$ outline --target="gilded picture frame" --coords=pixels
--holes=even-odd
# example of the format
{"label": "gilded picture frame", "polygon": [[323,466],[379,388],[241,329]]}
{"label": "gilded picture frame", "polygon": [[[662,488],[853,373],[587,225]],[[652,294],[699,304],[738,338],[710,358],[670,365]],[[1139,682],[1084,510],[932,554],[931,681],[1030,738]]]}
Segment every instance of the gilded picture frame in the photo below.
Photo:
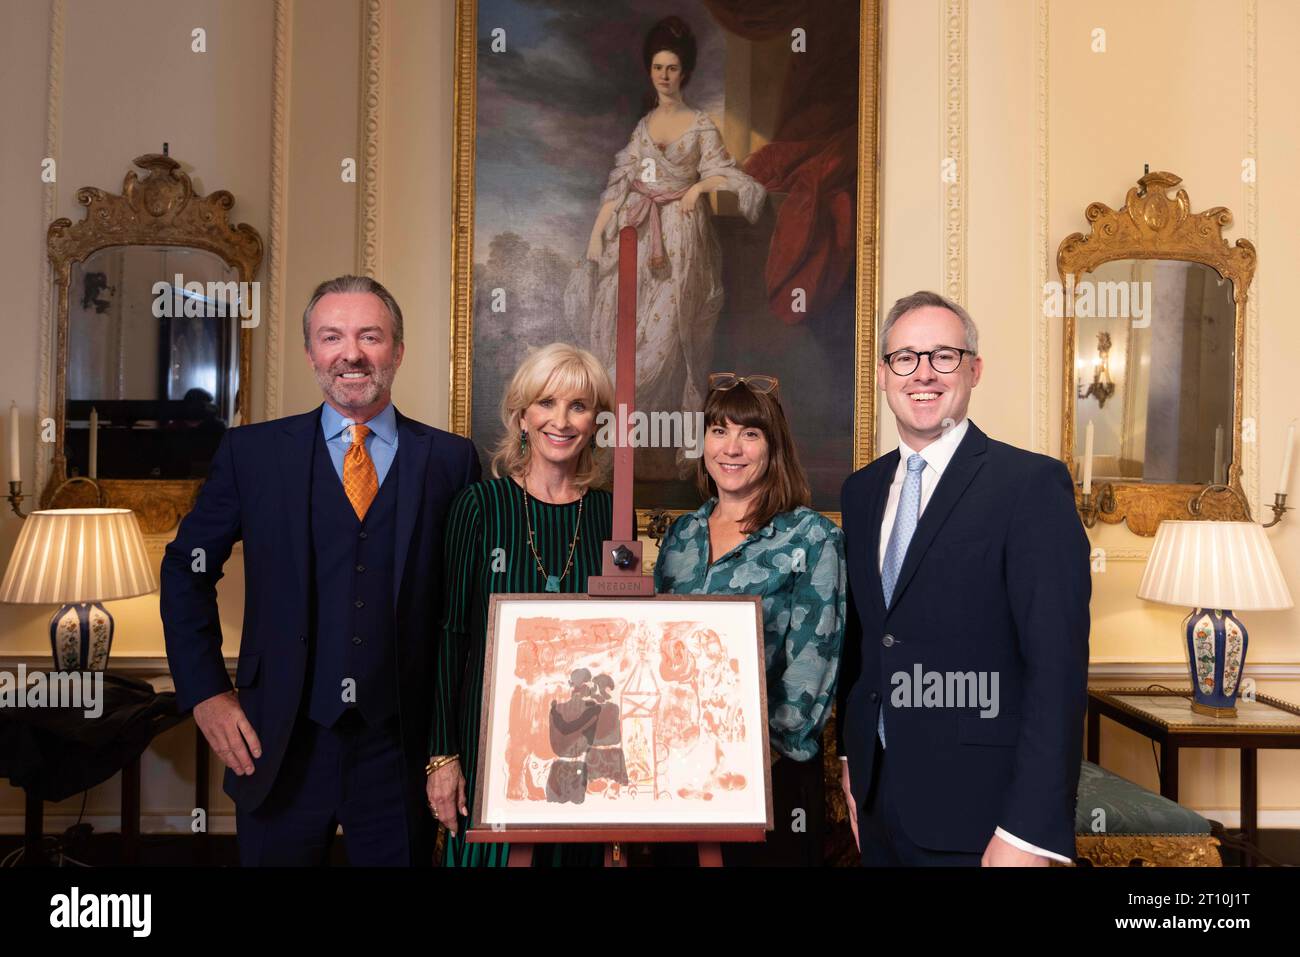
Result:
{"label": "gilded picture frame", "polygon": [[[838,300],[805,323],[812,346],[805,350],[784,346],[780,357],[793,354],[798,373],[782,375],[788,369],[718,367],[709,371],[781,374],[781,396],[814,491],[813,506],[838,522],[839,487],[846,475],[875,458],[876,320],[879,310],[880,0],[860,0],[856,8],[810,0],[803,7],[811,24],[828,11],[856,16],[856,117],[847,153],[853,162],[851,204],[845,225],[851,222],[853,241],[841,250],[847,261]],[[502,12],[524,8],[512,0],[457,0],[454,93],[452,284],[450,336],[449,429],[474,439],[485,459],[502,432],[496,411],[507,365],[493,364],[492,346],[484,344],[488,289],[483,287],[490,242],[501,240],[502,208],[530,213],[527,198],[503,200],[490,184],[501,182],[502,164],[512,162],[510,149],[484,149],[483,137],[511,123],[541,123],[529,113],[506,113],[501,86],[528,76],[525,61],[513,61],[510,73],[501,70],[506,58],[535,40],[527,32],[536,22],[518,23]],[[646,27],[661,6],[692,21],[705,45],[724,41],[740,53],[715,67],[725,81],[743,66],[756,74],[761,67],[734,63],[745,55],[744,43],[717,24],[753,16],[752,9],[731,0],[710,0],[672,7],[650,0],[620,0],[607,6],[613,19],[602,25],[602,42],[639,54]],[[723,269],[729,296],[765,303],[745,315],[770,333],[751,336],[756,341],[789,342],[802,318],[781,315],[771,268],[754,270],[734,258],[723,229]],[[639,530],[645,531],[653,513],[673,515],[693,509],[699,502],[679,453],[676,480],[655,485],[647,478],[638,454],[636,500]],[[521,191],[526,192],[534,175],[579,175],[565,168],[566,154],[559,150],[553,155],[528,159],[517,170]],[[721,192],[713,197],[712,213],[723,226],[736,222],[737,250],[757,245]],[[591,197],[581,214],[587,224],[595,214],[603,180],[584,168],[581,189]],[[529,16],[588,13],[559,0],[526,5]],[[801,28],[782,24],[779,34],[765,33],[761,52],[781,42],[798,49]],[[780,209],[794,194],[772,189],[763,215],[780,223]],[[784,84],[773,100],[790,97],[789,60],[781,76],[764,78],[766,91]],[[716,114],[725,139],[731,135],[734,97],[727,93],[726,110]],[[602,154],[612,157],[624,143],[609,135],[598,144]],[[810,29],[811,55],[803,48],[790,56],[816,55],[816,44],[828,36]],[[569,253],[586,234],[574,238],[572,230],[558,230]],[[562,132],[577,144],[585,138],[584,128]],[[741,169],[748,158],[742,149],[730,149]],[[577,342],[559,325],[553,339]],[[821,419],[804,410],[803,404],[819,404]],[[504,58],[485,68],[481,58],[498,54]],[[718,362],[727,362],[727,350],[719,348],[714,354]],[[835,427],[826,426],[826,409],[833,410]],[[481,225],[493,216],[495,234]],[[827,364],[827,375],[818,374],[818,362]],[[624,7],[635,8],[636,17],[626,17]],[[643,406],[639,366],[638,403]],[[746,282],[744,298],[733,295]],[[744,102],[740,108],[757,111],[758,107]],[[755,133],[746,143],[764,142]],[[837,84],[823,84],[821,90],[838,89]],[[768,62],[755,53],[753,63]],[[511,337],[516,327],[504,327]]]}

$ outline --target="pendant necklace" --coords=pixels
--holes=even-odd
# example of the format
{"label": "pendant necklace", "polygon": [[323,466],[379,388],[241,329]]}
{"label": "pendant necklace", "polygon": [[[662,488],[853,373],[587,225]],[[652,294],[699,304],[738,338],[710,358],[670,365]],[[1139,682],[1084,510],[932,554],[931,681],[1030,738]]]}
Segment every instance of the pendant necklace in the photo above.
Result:
{"label": "pendant necklace", "polygon": [[522,488],[525,500],[525,515],[530,548],[538,571],[545,580],[545,593],[559,593],[561,584],[570,571],[579,538],[582,512],[585,501],[585,491],[579,496],[579,505],[573,538],[571,542],[566,563],[562,574],[558,576],[548,574],[543,564],[535,544],[535,536],[531,523],[530,494],[527,489],[525,479]]}

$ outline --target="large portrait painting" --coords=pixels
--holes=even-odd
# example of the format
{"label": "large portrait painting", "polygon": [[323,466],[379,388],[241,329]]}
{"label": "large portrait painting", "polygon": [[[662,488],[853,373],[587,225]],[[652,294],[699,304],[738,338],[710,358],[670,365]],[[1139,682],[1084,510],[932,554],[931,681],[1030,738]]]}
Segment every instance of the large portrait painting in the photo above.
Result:
{"label": "large portrait painting", "polygon": [[499,402],[512,372],[529,350],[559,339],[590,349],[613,371],[619,229],[637,229],[637,410],[665,425],[645,434],[635,453],[637,510],[697,508],[700,500],[692,479],[700,450],[699,419],[710,371],[773,375],[810,481],[814,508],[835,514],[842,480],[874,455],[874,320],[876,312],[876,187],[879,0],[458,0],[456,97],[451,426],[487,452],[500,437]]}
{"label": "large portrait painting", "polygon": [[772,827],[760,601],[756,596],[690,597],[639,601],[550,595],[493,595],[491,600],[474,822],[493,833],[514,828],[583,827]]}

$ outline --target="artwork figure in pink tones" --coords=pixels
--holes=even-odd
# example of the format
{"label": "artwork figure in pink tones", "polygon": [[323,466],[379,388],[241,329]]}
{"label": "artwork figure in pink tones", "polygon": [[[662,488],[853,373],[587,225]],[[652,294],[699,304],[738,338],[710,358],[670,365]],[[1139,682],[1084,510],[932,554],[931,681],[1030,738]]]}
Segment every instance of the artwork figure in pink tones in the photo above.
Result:
{"label": "artwork figure in pink tones", "polygon": [[515,627],[513,681],[505,755],[507,778],[506,797],[519,801],[581,804],[592,799],[615,802],[711,802],[720,791],[743,791],[751,782],[736,770],[749,725],[741,699],[738,664],[718,632],[694,621],[643,624],[616,618],[577,621],[537,617],[520,619]]}

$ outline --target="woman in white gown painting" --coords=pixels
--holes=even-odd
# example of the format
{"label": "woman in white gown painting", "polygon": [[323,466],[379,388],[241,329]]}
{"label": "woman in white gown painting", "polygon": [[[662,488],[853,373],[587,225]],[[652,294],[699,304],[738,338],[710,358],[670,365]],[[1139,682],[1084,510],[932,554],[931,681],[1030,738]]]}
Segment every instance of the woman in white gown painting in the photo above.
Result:
{"label": "woman in white gown painting", "polygon": [[[721,253],[705,194],[724,190],[736,194],[741,212],[751,224],[757,220],[766,196],[766,189],[736,166],[710,116],[687,105],[681,96],[696,63],[696,42],[688,26],[678,17],[668,17],[651,28],[644,44],[644,61],[659,104],[637,123],[627,146],[617,154],[589,240],[586,262],[576,270],[565,293],[566,315],[574,330],[591,329],[591,349],[613,372],[617,298],[618,232],[629,224],[637,229],[637,409],[646,412],[702,409],[712,355],[713,335],[723,301]],[[678,478],[672,452],[652,455],[638,453],[638,474],[644,478]]]}

